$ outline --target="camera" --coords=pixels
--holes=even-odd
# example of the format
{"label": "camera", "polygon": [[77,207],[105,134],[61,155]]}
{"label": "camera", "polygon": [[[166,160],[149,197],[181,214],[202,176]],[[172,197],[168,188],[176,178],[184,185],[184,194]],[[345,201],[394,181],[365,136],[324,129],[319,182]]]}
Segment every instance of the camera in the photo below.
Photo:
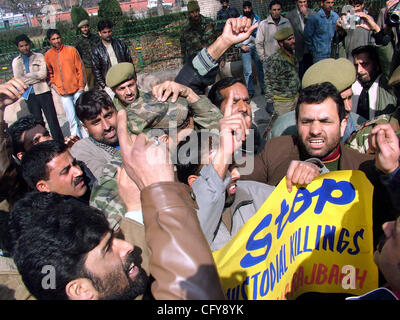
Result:
{"label": "camera", "polygon": [[391,7],[388,11],[387,14],[388,19],[390,24],[395,26],[400,24],[400,2]]}
{"label": "camera", "polygon": [[355,10],[353,6],[351,5],[345,5],[342,9],[341,13],[342,27],[342,28],[346,30],[351,29],[355,29],[355,26],[360,25],[362,22],[362,18],[359,16],[355,15]]}

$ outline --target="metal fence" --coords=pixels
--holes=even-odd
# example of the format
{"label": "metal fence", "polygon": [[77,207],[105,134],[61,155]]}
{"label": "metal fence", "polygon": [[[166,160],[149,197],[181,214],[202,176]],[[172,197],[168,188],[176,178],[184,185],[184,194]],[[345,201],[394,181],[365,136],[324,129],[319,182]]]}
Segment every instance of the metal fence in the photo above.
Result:
{"label": "metal fence", "polygon": [[[169,69],[180,68],[182,65],[182,58],[180,48],[179,39],[182,28],[187,19],[185,14],[181,13],[146,19],[146,24],[139,20],[133,21],[128,21],[117,29],[113,30],[115,37],[123,40],[129,45],[136,70],[146,73],[163,69]],[[13,39],[9,39],[8,43],[3,41],[0,45],[0,84],[6,81],[13,77],[11,65],[12,59],[19,54],[16,49]],[[385,7],[385,0],[370,0],[367,7],[372,15],[376,18],[380,8]],[[34,40],[34,51],[45,53],[49,48],[42,39]],[[74,45],[76,35],[70,32],[69,36],[63,39],[65,44]],[[282,1],[284,9],[284,13],[290,10],[293,6],[294,1]],[[317,10],[319,6],[319,1],[315,1],[311,3],[311,7]],[[342,1],[337,1],[336,10],[339,11]],[[261,17],[266,18],[268,14],[264,12]],[[240,12],[242,7],[236,6]],[[231,1],[232,5],[236,2]],[[242,1],[236,1],[242,3]]]}

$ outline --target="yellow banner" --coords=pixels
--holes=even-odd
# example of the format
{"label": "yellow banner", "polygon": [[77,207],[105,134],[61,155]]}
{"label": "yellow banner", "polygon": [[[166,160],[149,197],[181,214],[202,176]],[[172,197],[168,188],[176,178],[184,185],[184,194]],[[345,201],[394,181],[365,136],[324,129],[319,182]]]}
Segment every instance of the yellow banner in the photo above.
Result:
{"label": "yellow banner", "polygon": [[363,294],[378,287],[378,272],[373,260],[372,209],[373,187],[362,171],[336,171],[320,176],[305,188],[293,188],[291,193],[287,192],[285,177],[255,215],[247,222],[230,242],[214,254],[217,267],[227,298],[232,300],[243,299],[255,300],[260,299],[293,299],[306,292]]}

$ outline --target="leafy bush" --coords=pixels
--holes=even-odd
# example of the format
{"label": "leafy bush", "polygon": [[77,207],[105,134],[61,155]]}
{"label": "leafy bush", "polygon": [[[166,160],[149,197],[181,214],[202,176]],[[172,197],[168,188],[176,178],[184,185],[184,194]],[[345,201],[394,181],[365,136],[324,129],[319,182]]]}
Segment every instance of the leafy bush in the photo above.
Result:
{"label": "leafy bush", "polygon": [[122,10],[118,1],[116,0],[101,0],[101,2],[99,2],[99,6],[98,15],[101,19],[106,19],[111,21],[115,24],[123,15]]}
{"label": "leafy bush", "polygon": [[79,7],[73,7],[71,10],[71,18],[73,26],[76,28],[79,23],[83,20],[89,20],[89,15],[82,6],[77,6]]}

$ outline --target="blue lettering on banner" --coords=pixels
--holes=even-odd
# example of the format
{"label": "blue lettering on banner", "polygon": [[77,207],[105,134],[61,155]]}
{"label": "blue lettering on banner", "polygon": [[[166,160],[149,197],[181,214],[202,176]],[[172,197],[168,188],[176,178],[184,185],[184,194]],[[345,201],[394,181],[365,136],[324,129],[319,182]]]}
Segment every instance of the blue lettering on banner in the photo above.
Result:
{"label": "blue lettering on banner", "polygon": [[[348,229],[343,228],[337,236],[333,231],[337,228],[332,225],[327,225],[323,226],[319,225],[317,226],[304,226],[298,229],[290,235],[289,240],[290,247],[283,244],[273,260],[264,260],[266,268],[253,274],[247,275],[244,281],[232,288],[227,288],[226,295],[229,300],[248,299],[248,289],[252,290],[251,298],[255,300],[264,297],[275,288],[276,284],[282,281],[291,264],[293,264],[298,256],[304,253],[309,252],[315,249],[328,251],[334,249],[341,254],[346,251],[350,254],[354,255],[360,252],[359,239],[363,239],[364,229],[362,228],[357,231],[352,235]],[[315,268],[329,268],[325,266],[315,264],[310,277],[306,275],[301,275],[304,280],[304,285],[310,285],[322,281],[316,275],[323,271]],[[289,259],[287,262],[286,250],[290,250]],[[316,247],[312,248],[309,244],[315,243]],[[313,240],[314,237],[319,238],[319,241]],[[302,267],[300,267],[298,272],[302,272]],[[298,273],[295,277],[299,277],[301,273]],[[330,272],[334,274],[334,268]],[[321,242],[322,246],[318,247]],[[340,277],[339,273],[336,277]]]}
{"label": "blue lettering on banner", "polygon": [[[311,206],[313,197],[317,197],[317,201],[314,210],[314,214],[321,214],[326,204],[331,203],[337,205],[345,205],[350,203],[354,200],[356,193],[353,185],[347,181],[340,181],[338,182],[333,179],[324,179],[320,187],[311,193],[306,188],[299,188],[293,200],[291,209],[285,198],[281,203],[281,210],[274,223],[277,227],[277,238],[279,240],[288,222],[292,223],[300,216]],[[257,235],[261,234],[270,226],[272,219],[272,214],[268,213],[256,227],[250,235],[246,245],[246,250],[248,251],[240,261],[240,267],[245,268],[252,267],[266,260],[272,245],[273,237],[269,231],[262,239],[256,239]],[[309,227],[306,227],[304,238],[308,242],[303,242],[303,247],[301,248],[300,244],[302,236],[302,230],[299,228],[295,235],[290,236],[290,249],[291,247],[290,261],[303,252],[310,252],[312,249],[308,247]],[[322,242],[322,249],[334,251],[335,230],[336,226],[325,226],[325,230]],[[322,230],[322,226],[318,226],[316,233],[315,245],[315,249],[319,250]],[[352,254],[356,254],[359,250],[357,243],[358,236],[362,238],[363,232],[358,235],[354,235],[355,251],[347,251]],[[341,249],[345,244],[342,239],[347,233],[342,231],[337,246]],[[265,252],[257,256],[252,256],[251,251],[259,250],[265,248]],[[340,191],[340,196],[334,197],[332,193],[336,191]],[[295,209],[297,204],[301,204],[297,210]],[[285,216],[287,216],[286,220],[284,221]]]}

